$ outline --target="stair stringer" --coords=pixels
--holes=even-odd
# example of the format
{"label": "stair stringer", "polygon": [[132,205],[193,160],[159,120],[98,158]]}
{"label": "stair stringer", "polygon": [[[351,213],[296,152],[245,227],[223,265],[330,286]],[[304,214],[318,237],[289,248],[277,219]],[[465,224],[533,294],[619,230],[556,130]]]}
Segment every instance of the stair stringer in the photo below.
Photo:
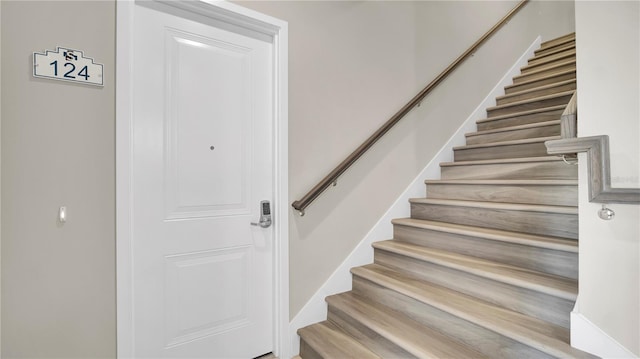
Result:
{"label": "stair stringer", "polygon": [[496,105],[496,98],[504,94],[504,87],[512,83],[513,76],[520,74],[520,68],[526,66],[528,59],[534,56],[534,51],[539,48],[543,38],[539,35],[521,56],[499,81],[490,92],[441,148],[439,151],[409,185],[372,228],[318,290],[314,294],[298,313],[290,322],[289,333],[291,333],[291,353],[300,353],[300,338],[296,331],[306,326],[325,320],[327,316],[327,308],[326,297],[335,294],[352,290],[352,278],[350,270],[355,267],[362,266],[373,262],[373,242],[389,239],[393,237],[393,227],[391,220],[395,218],[404,218],[410,216],[410,208],[407,204],[410,198],[423,197],[424,193],[424,178],[440,179],[440,163],[453,161],[453,148],[465,144],[465,133],[477,131],[476,122],[486,117],[486,109]]}
{"label": "stair stringer", "polygon": [[578,308],[579,298],[571,315],[571,343],[573,347],[604,358],[611,359],[617,358],[626,359],[639,358],[579,312]]}

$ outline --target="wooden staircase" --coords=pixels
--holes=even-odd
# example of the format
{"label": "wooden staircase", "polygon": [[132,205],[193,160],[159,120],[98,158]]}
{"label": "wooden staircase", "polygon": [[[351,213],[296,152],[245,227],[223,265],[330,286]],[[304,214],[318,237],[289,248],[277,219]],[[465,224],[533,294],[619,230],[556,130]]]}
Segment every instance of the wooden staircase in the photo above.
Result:
{"label": "wooden staircase", "polygon": [[441,180],[426,180],[427,197],[410,199],[411,218],[393,219],[394,239],[374,243],[374,263],[352,269],[353,287],[352,291],[327,297],[328,317],[326,321],[300,329],[301,345],[300,355],[303,359],[328,358],[589,358],[594,357],[569,346],[569,316],[577,297],[578,257],[577,166],[568,165],[560,158],[547,155],[544,141],[560,138],[560,115],[576,89],[575,36],[572,34],[543,43],[529,63],[497,99],[497,105],[487,109],[487,118],[476,122],[478,131],[467,135],[467,145],[454,148],[454,162],[441,164]]}

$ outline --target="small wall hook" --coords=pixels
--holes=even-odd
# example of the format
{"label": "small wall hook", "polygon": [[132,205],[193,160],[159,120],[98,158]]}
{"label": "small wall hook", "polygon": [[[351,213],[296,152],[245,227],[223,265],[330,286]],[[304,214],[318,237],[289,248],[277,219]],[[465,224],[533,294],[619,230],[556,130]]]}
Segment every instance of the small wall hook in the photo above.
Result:
{"label": "small wall hook", "polygon": [[616,213],[612,210],[606,207],[606,204],[603,204],[601,209],[598,211],[598,215],[601,219],[606,220],[610,220],[614,218],[615,214]]}
{"label": "small wall hook", "polygon": [[577,165],[578,163],[578,157],[568,156],[565,154],[566,155],[562,155],[562,159],[564,162],[565,163],[571,165]]}

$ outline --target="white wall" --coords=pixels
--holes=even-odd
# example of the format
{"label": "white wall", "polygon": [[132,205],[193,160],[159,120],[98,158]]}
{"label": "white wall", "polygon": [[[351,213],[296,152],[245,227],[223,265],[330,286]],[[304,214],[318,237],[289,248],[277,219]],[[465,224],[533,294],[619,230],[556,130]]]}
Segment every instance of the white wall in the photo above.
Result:
{"label": "white wall", "polygon": [[[2,254],[1,286],[2,302],[2,358],[115,358],[115,279],[114,106],[115,2],[1,1],[1,102],[2,136],[1,140]],[[53,50],[58,45],[84,50],[86,55],[104,64],[105,88],[32,78],[32,53]],[[59,206],[68,206],[68,222],[63,225],[56,222]]]}
{"label": "white wall", "polygon": [[[516,2],[476,1],[428,1],[402,2],[390,1],[288,2],[238,1],[239,4],[287,21],[290,29],[290,140],[290,200],[299,199],[405,103],[514,6]],[[425,101],[419,109],[403,120],[338,180],[338,185],[329,189],[308,208],[305,217],[299,217],[292,209],[290,220],[290,263],[291,317],[295,315],[368,232],[394,201],[482,100],[500,78],[539,34],[548,39],[574,31],[573,2],[534,2],[526,6],[503,30]]]}
{"label": "white wall", "polygon": [[[640,188],[640,2],[600,2],[578,1],[576,5],[578,101],[578,136],[609,135],[610,141],[612,186]],[[636,355],[640,357],[640,210],[638,205],[609,205],[617,214],[612,221],[601,221],[596,214],[602,205],[588,202],[587,189],[586,166],[580,166],[580,262],[579,305],[576,310],[612,338]]]}

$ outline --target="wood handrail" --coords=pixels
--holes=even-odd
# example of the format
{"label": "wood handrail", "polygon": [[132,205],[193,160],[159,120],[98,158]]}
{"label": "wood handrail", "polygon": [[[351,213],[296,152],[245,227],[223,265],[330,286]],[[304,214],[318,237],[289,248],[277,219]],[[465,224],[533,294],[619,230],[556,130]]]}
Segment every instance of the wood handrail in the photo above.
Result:
{"label": "wood handrail", "polygon": [[564,139],[569,138],[573,138],[577,137],[577,91],[574,92],[571,98],[562,114],[560,119],[561,123],[561,137]]}
{"label": "wood handrail", "polygon": [[523,0],[508,13],[478,40],[461,55],[456,59],[421,91],[405,105],[366,140],[344,160],[317,184],[301,199],[293,202],[292,207],[297,210],[299,214],[303,216],[307,207],[331,185],[337,183],[337,179],[371,147],[398,122],[415,107],[439,84],[499,29],[526,4],[530,0]]}
{"label": "wood handrail", "polygon": [[577,137],[577,91],[572,97],[561,117],[561,127],[562,139],[546,141],[545,145],[549,154],[562,155],[574,155],[581,152],[586,152],[587,156],[589,201],[606,204],[612,203],[633,204],[640,204],[640,188],[612,188],[611,179],[609,143],[609,137],[605,135],[584,137]]}
{"label": "wood handrail", "polygon": [[559,155],[568,154],[574,154],[582,152],[586,152],[587,156],[589,196],[589,201],[599,203],[607,204],[611,203],[634,204],[640,204],[640,188],[615,188],[611,186],[610,158],[609,147],[609,137],[606,135],[570,138],[546,141],[547,153]]}

